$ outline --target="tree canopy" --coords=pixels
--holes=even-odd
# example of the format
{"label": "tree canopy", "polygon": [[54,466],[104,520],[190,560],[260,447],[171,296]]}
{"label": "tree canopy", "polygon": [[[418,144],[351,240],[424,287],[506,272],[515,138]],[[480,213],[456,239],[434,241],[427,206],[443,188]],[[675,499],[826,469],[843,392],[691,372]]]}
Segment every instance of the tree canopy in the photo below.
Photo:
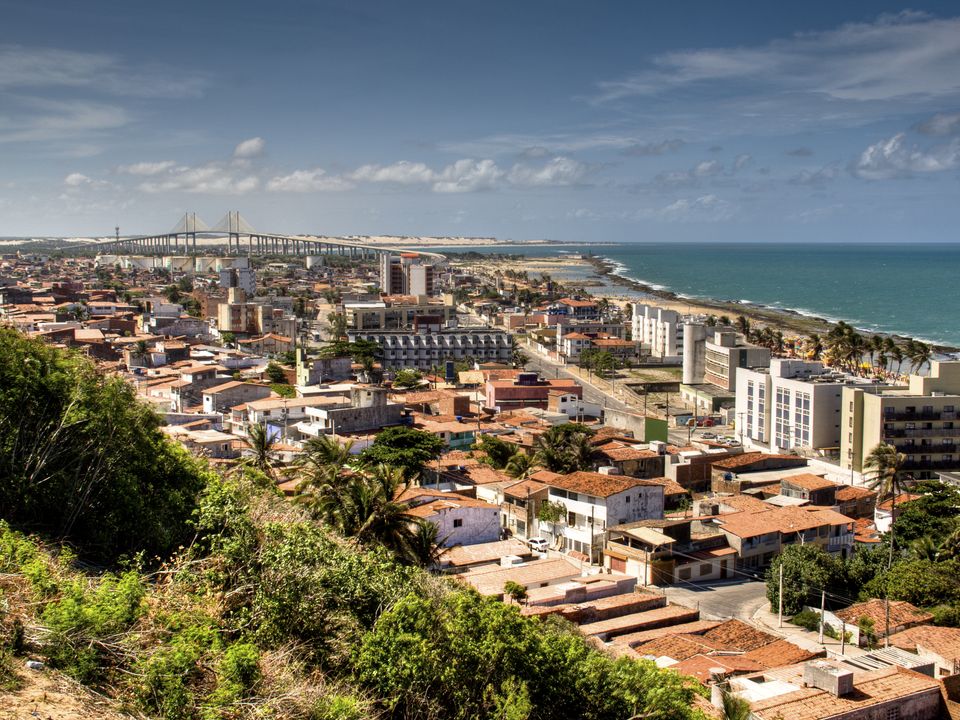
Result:
{"label": "tree canopy", "polygon": [[0,478],[0,507],[8,521],[72,542],[89,558],[111,562],[121,555],[135,552],[164,553],[186,537],[188,520],[207,475],[201,464],[159,432],[160,421],[150,408],[137,401],[133,389],[121,379],[98,374],[90,361],[77,353],[62,351],[5,329],[0,331]]}
{"label": "tree canopy", "polygon": [[373,444],[362,452],[360,458],[364,464],[383,465],[402,468],[407,482],[423,472],[424,467],[428,462],[437,458],[444,448],[443,441],[431,433],[404,426],[394,426],[382,430],[377,436]]}

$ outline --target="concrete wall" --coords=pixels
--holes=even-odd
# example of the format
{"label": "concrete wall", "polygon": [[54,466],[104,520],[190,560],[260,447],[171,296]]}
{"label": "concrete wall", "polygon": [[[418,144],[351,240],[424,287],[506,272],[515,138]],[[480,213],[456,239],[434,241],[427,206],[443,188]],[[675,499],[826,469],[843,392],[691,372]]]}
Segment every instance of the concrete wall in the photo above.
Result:
{"label": "concrete wall", "polygon": [[[442,510],[438,515],[426,519],[438,527],[437,537],[444,547],[450,547],[456,545],[469,545],[496,541],[500,539],[500,511],[498,506],[491,504],[489,509],[480,507],[464,506]],[[457,520],[462,522],[461,527],[454,527]]]}
{"label": "concrete wall", "polygon": [[603,412],[604,422],[606,426],[633,432],[634,437],[640,442],[660,441],[668,442],[667,432],[668,428],[666,420],[645,416],[637,413],[606,408]]}

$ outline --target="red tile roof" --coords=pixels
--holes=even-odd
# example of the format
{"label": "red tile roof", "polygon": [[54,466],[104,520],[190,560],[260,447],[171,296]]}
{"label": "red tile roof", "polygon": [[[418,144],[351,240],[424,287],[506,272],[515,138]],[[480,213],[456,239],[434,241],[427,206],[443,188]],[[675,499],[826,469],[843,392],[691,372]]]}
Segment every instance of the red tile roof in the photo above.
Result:
{"label": "red tile roof", "polygon": [[620,475],[609,475],[593,472],[580,471],[545,481],[549,486],[595,496],[606,497],[623,492],[637,486],[662,486],[647,480]]}

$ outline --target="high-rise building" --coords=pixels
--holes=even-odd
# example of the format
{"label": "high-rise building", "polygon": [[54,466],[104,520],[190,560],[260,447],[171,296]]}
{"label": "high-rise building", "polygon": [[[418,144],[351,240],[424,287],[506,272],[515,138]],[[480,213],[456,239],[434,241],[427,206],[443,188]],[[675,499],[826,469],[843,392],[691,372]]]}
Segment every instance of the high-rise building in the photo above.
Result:
{"label": "high-rise building", "polygon": [[745,447],[780,452],[798,448],[817,450],[837,449],[840,445],[842,391],[847,385],[872,387],[869,380],[846,375],[826,367],[821,362],[792,359],[773,358],[769,368],[736,368],[736,421],[737,431]]}
{"label": "high-rise building", "polygon": [[878,444],[891,444],[907,457],[903,469],[917,478],[933,478],[938,471],[960,470],[960,416],[960,361],[944,362],[932,361],[929,376],[911,375],[907,386],[889,387],[880,386],[844,387],[842,395],[841,440],[841,467],[863,473],[866,458]]}
{"label": "high-rise building", "polygon": [[252,268],[246,267],[223,268],[219,270],[219,283],[221,287],[226,289],[235,288],[242,289],[246,295],[251,296],[255,295],[256,285],[255,272]]}
{"label": "high-rise building", "polygon": [[381,255],[380,262],[381,292],[386,295],[425,295],[429,296],[434,294],[434,266],[423,262],[423,258],[418,253],[402,253],[398,255]]}

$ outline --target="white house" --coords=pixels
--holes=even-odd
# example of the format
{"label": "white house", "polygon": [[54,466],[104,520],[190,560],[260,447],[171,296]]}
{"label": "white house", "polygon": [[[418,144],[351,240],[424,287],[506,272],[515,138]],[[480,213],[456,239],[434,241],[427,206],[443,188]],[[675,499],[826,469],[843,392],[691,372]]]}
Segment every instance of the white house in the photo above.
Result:
{"label": "white house", "polygon": [[537,473],[532,477],[548,485],[548,501],[558,503],[565,507],[566,515],[555,522],[540,522],[541,530],[554,547],[566,551],[575,551],[589,558],[592,564],[601,562],[606,527],[648,519],[662,518],[664,508],[664,486],[653,481],[602,472],[582,472],[564,475],[546,472]]}
{"label": "white house", "polygon": [[500,521],[500,509],[498,505],[451,493],[444,493],[441,498],[435,493],[416,497],[412,499],[413,506],[407,510],[407,514],[429,522],[437,526],[437,542],[444,547],[492,542],[500,539],[501,528]]}

